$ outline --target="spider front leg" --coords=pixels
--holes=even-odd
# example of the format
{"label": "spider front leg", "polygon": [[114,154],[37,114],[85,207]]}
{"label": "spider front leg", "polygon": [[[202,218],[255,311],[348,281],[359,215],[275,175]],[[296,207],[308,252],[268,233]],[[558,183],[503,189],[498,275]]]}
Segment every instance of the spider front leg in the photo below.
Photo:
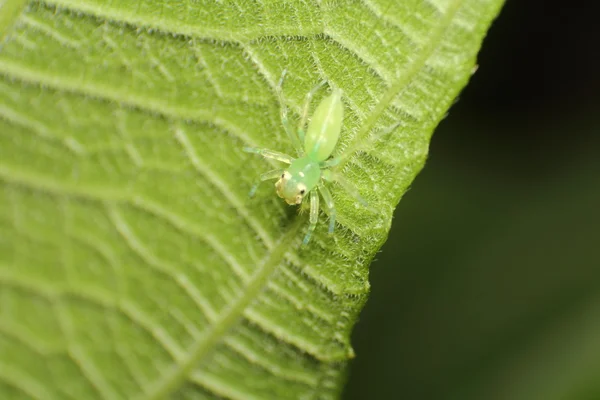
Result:
{"label": "spider front leg", "polygon": [[285,170],[283,169],[275,169],[277,170],[272,170],[264,173],[260,175],[260,180],[253,185],[249,193],[249,197],[253,197],[255,195],[256,191],[261,183],[267,180],[278,178],[283,174]]}
{"label": "spider front leg", "polygon": [[263,148],[243,147],[243,151],[250,153],[262,155],[263,157],[283,162],[289,164],[294,160],[294,158],[284,153],[279,152]]}
{"label": "spider front leg", "polygon": [[306,234],[303,240],[302,246],[307,245],[311,237],[311,236],[315,229],[318,221],[319,207],[319,196],[316,190],[312,190],[310,193],[310,207],[309,226]]}
{"label": "spider front leg", "polygon": [[276,91],[278,96],[280,108],[280,114],[281,122],[295,149],[297,153],[297,155],[302,156],[304,153],[302,144],[304,139],[300,140],[298,136],[289,125],[288,114],[288,109],[285,103],[283,95],[283,85],[284,79],[287,73],[287,69],[284,69],[276,87]]}
{"label": "spider front leg", "polygon": [[300,139],[301,143],[304,143],[305,132],[304,131],[304,126],[305,126],[311,101],[315,94],[320,88],[326,84],[326,80],[322,80],[308,92],[305,98],[303,109],[300,121],[298,128],[298,136]]}
{"label": "spider front leg", "polygon": [[323,179],[330,182],[336,182],[342,186],[346,192],[347,192],[358,202],[364,207],[368,209],[373,212],[378,211],[369,206],[368,202],[360,195],[359,191],[354,184],[353,184],[340,174],[329,170],[325,170],[322,174]]}

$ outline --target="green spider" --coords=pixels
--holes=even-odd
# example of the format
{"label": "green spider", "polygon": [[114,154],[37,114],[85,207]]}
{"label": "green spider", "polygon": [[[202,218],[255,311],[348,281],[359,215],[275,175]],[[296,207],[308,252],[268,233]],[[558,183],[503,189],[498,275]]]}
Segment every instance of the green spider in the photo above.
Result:
{"label": "green spider", "polygon": [[[278,196],[282,198],[290,205],[301,205],[306,195],[310,195],[310,209],[309,226],[303,241],[303,246],[308,243],[317,224],[319,211],[319,191],[323,199],[330,218],[328,234],[334,233],[336,212],[332,194],[324,183],[335,181],[347,190],[357,201],[367,207],[366,201],[360,196],[357,189],[340,175],[329,169],[340,163],[343,157],[330,158],[339,139],[343,117],[342,91],[338,88],[334,88],[331,94],[322,100],[315,110],[309,123],[305,134],[304,129],[311,100],[314,95],[327,81],[322,81],[307,93],[297,133],[292,131],[288,123],[287,108],[284,102],[282,91],[283,82],[286,74],[284,70],[277,86],[277,92],[279,99],[281,111],[281,121],[285,130],[292,140],[298,157],[296,158],[286,154],[263,148],[244,147],[244,151],[289,164],[289,168],[272,170],[262,174],[259,181],[251,189],[249,196],[253,197],[258,187],[263,181],[279,178],[275,185]],[[389,133],[399,124],[394,125],[384,131]]]}

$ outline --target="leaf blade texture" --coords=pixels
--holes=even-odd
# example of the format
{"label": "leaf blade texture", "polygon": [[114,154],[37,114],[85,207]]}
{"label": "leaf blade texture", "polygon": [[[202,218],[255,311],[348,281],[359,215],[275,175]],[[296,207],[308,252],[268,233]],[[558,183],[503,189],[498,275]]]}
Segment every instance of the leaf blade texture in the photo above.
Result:
{"label": "leaf blade texture", "polygon": [[[10,10],[0,20],[0,263],[1,320],[0,325],[1,397],[60,398],[337,398],[348,360],[354,355],[348,337],[368,294],[368,265],[386,238],[395,206],[425,162],[430,135],[470,76],[482,38],[502,2],[469,0],[333,2],[54,1],[42,2],[5,1],[0,9]],[[322,78],[344,90],[346,113],[340,147],[352,153],[342,170],[379,213],[357,208],[350,195],[334,185],[339,224],[333,237],[327,236],[324,214],[308,249],[299,249],[307,217],[294,214],[265,186],[253,202],[246,199],[247,190],[269,163],[242,152],[242,146],[272,147],[292,154],[292,147],[281,126],[274,88],[283,68],[290,71],[283,90],[292,115],[297,120],[305,93]],[[401,119],[402,125],[394,133],[369,146],[369,136]]]}

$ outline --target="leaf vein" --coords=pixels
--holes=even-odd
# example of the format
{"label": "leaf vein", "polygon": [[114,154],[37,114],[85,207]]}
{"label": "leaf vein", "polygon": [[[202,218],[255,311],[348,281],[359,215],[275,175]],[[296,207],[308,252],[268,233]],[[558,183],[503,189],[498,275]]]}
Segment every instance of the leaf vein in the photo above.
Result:
{"label": "leaf vein", "polygon": [[0,44],[2,44],[13,26],[21,14],[23,10],[26,6],[28,0],[6,0],[1,4],[0,13]]}
{"label": "leaf vein", "polygon": [[230,381],[226,381],[213,374],[202,371],[195,371],[191,376],[192,381],[199,386],[204,388],[222,398],[230,400],[265,400],[255,396],[248,391],[241,390],[237,388],[235,383]]}
{"label": "leaf vein", "polygon": [[51,391],[41,383],[41,382],[25,372],[19,369],[14,365],[7,365],[0,361],[0,379],[8,385],[16,389],[25,395],[36,400],[48,400],[50,395],[52,400],[57,397],[51,395]]}
{"label": "leaf vein", "polygon": [[[393,83],[377,105],[371,111],[368,117],[362,122],[361,127],[355,137],[354,145],[349,146],[346,151],[352,153],[358,150],[355,146],[364,138],[375,125],[382,114],[400,92],[406,89],[418,72],[425,66],[427,61],[432,55],[441,41],[444,33],[451,24],[454,17],[464,0],[453,0],[446,11],[438,24],[431,34],[429,42],[421,49],[420,53],[408,66],[397,81]],[[343,168],[342,163],[337,168]]]}
{"label": "leaf vein", "polygon": [[238,196],[234,193],[224,180],[223,180],[211,169],[202,160],[197,154],[186,133],[180,125],[175,128],[175,138],[183,148],[188,158],[198,173],[207,178],[209,182],[219,190],[241,216],[245,219],[248,224],[259,236],[269,251],[273,246],[273,240],[256,218],[252,217],[248,209],[244,206],[244,202],[240,200]]}
{"label": "leaf vein", "polygon": [[3,317],[3,319],[0,325],[0,334],[1,334],[19,343],[35,352],[39,355],[44,357],[57,355],[62,353],[66,353],[66,349],[61,347],[53,346],[43,343],[34,335],[33,335],[26,329],[8,321],[8,318]]}
{"label": "leaf vein", "polygon": [[181,363],[175,365],[152,386],[145,394],[145,399],[162,399],[174,390],[180,383],[186,379],[200,360],[221,340],[223,336],[241,317],[244,311],[262,290],[272,273],[282,260],[298,233],[302,219],[298,218],[290,227],[267,257],[263,261],[254,272],[247,284],[245,289],[227,309],[222,312],[218,321],[208,328],[208,332],[191,346],[186,353],[186,359]]}
{"label": "leaf vein", "polygon": [[74,154],[81,155],[84,151],[83,147],[72,137],[61,139],[42,123],[31,118],[3,104],[0,104],[0,117],[6,121],[15,125],[28,129],[41,138],[61,143],[65,148]]}
{"label": "leaf vein", "polygon": [[[61,299],[75,298],[87,302],[92,305],[103,308],[110,309],[117,311],[145,331],[157,341],[176,360],[184,354],[183,350],[177,345],[175,340],[168,335],[161,327],[157,325],[142,311],[129,301],[123,300],[116,302],[108,296],[100,295],[93,290],[80,285],[76,288],[66,287],[58,287],[54,288],[29,280],[26,281],[20,278],[2,272],[0,275],[0,284],[31,292],[46,299],[54,305]],[[65,331],[65,337],[69,336]],[[66,311],[60,310],[61,313]]]}
{"label": "leaf vein", "polygon": [[181,273],[176,273],[177,268],[158,258],[139,240],[115,206],[107,206],[107,214],[117,230],[129,247],[146,263],[157,271],[175,282],[189,297],[198,307],[207,318],[211,322],[216,320],[218,313],[208,300],[203,297],[190,282],[188,277]]}
{"label": "leaf vein", "polygon": [[[165,34],[174,34],[190,36],[200,39],[213,40],[228,42],[243,42],[260,38],[266,36],[307,36],[321,33],[321,27],[317,23],[314,27],[304,28],[299,28],[295,26],[271,27],[267,31],[266,26],[258,25],[252,28],[240,28],[234,33],[229,29],[221,29],[213,27],[209,27],[205,24],[192,24],[179,20],[170,20],[159,15],[157,17],[145,15],[138,10],[137,12],[114,9],[111,4],[98,7],[79,0],[45,0],[44,3],[65,8],[77,12],[81,12],[110,20],[116,21],[138,27],[152,28]],[[244,9],[239,11],[244,14]]]}
{"label": "leaf vein", "polygon": [[272,362],[253,349],[234,337],[235,336],[230,336],[224,339],[225,344],[236,353],[251,363],[258,366],[276,376],[289,381],[303,383],[313,388],[318,382],[316,378],[300,370],[293,370],[285,368],[278,364]]}
{"label": "leaf vein", "polygon": [[85,354],[84,350],[85,346],[80,345],[77,341],[74,332],[74,324],[72,319],[65,307],[62,303],[60,299],[55,299],[53,303],[58,315],[58,320],[64,335],[66,337],[68,344],[67,352],[69,356],[79,368],[83,375],[95,390],[99,393],[101,397],[108,400],[117,398],[116,392],[106,380],[93,361]]}
{"label": "leaf vein", "polygon": [[249,278],[248,272],[242,265],[222,243],[214,236],[206,232],[206,230],[193,224],[191,224],[183,218],[169,211],[160,205],[149,200],[145,199],[140,196],[135,196],[132,202],[142,210],[153,214],[162,218],[183,232],[186,232],[201,239],[215,250],[220,257],[229,264],[236,276],[243,282],[247,282]]}
{"label": "leaf vein", "polygon": [[[175,105],[163,99],[151,98],[145,95],[132,94],[125,88],[115,88],[99,83],[92,83],[84,81],[82,76],[80,79],[67,78],[44,71],[37,70],[13,60],[0,59],[0,74],[33,84],[103,100],[131,106],[154,115],[160,115],[165,117],[212,124],[225,130],[240,140],[242,144],[251,147],[258,147],[257,143],[252,140],[251,136],[247,134],[245,129],[224,118],[215,115],[213,110],[205,110],[197,108],[187,108]],[[240,103],[240,106],[248,107],[248,103]]]}
{"label": "leaf vein", "polygon": [[42,22],[27,14],[23,14],[20,19],[21,22],[23,22],[33,28],[48,35],[62,45],[72,48],[77,49],[82,45],[78,40],[70,38],[64,35],[56,29]]}

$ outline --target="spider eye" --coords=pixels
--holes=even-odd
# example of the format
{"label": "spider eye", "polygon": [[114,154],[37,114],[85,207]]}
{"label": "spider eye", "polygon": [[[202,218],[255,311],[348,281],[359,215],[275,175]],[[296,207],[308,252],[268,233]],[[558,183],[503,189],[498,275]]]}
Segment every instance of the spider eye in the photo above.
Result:
{"label": "spider eye", "polygon": [[304,195],[305,191],[303,188],[301,191],[300,189],[300,194],[303,195]]}
{"label": "spider eye", "polygon": [[285,178],[285,174],[284,172],[281,176],[282,180],[283,179]]}

